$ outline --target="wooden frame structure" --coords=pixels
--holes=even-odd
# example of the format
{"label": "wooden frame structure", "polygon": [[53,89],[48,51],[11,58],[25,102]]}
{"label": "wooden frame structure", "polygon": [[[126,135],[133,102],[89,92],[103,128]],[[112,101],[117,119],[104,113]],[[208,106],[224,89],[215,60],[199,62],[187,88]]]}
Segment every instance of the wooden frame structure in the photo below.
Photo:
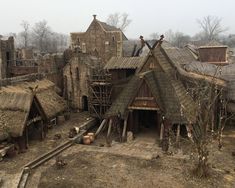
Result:
{"label": "wooden frame structure", "polygon": [[100,119],[103,119],[103,117],[105,113],[109,108],[111,105],[111,95],[112,91],[111,74],[107,73],[105,70],[99,69],[97,70],[93,69],[89,81],[89,94],[88,101],[89,111],[91,115]]}

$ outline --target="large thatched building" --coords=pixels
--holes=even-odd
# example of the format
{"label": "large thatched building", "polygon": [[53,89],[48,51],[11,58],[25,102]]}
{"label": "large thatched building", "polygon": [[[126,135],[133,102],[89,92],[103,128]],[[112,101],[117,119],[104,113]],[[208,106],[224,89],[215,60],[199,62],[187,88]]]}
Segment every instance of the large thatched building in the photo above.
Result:
{"label": "large thatched building", "polygon": [[[111,75],[114,68],[113,76],[119,72],[118,68],[121,72],[125,71],[126,67],[135,67],[131,77],[125,80],[119,88],[119,93],[115,98],[110,108],[106,113],[106,119],[110,126],[118,123],[123,131],[122,135],[125,139],[126,132],[129,131],[136,133],[140,132],[142,128],[151,127],[155,129],[156,135],[160,133],[160,139],[162,139],[164,134],[169,130],[169,127],[177,126],[177,132],[181,129],[185,130],[185,133],[190,133],[193,124],[197,122],[198,115],[202,112],[199,105],[194,101],[197,100],[191,90],[191,86],[196,90],[195,85],[202,83],[208,83],[215,91],[223,88],[227,90],[227,86],[232,84],[222,77],[195,71],[192,67],[192,64],[199,60],[198,57],[198,51],[194,52],[188,48],[183,48],[181,49],[174,47],[166,41],[157,41],[152,46],[148,44],[150,50],[148,56],[144,58],[144,61],[139,61],[140,56],[135,60],[130,58],[125,59],[126,64],[123,63],[123,58],[114,58],[109,61],[106,66],[111,70]],[[217,99],[218,105],[215,104],[212,111],[211,121],[214,125],[218,123],[218,112],[223,108],[220,100]],[[207,62],[199,62],[205,65]],[[211,63],[210,66],[216,66]],[[223,52],[227,53],[223,48]],[[233,91],[231,87],[229,91]],[[111,64],[113,67],[109,68]],[[117,121],[117,119],[121,120],[123,121]]]}

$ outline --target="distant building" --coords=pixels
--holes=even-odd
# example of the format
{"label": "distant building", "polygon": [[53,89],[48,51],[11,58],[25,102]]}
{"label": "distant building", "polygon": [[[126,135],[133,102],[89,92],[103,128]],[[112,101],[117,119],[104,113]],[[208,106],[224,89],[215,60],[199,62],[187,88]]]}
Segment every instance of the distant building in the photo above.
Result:
{"label": "distant building", "polygon": [[0,38],[0,79],[7,78],[5,77],[10,77],[10,70],[11,64],[15,58],[15,54],[14,39],[13,37],[10,37],[7,39]]}
{"label": "distant building", "polygon": [[103,62],[107,62],[111,57],[115,56],[119,57],[123,56],[123,41],[127,40],[126,36],[124,34],[121,30],[117,28],[100,21],[96,18],[96,15],[93,15],[93,20],[90,25],[86,31],[87,32],[74,32],[70,34],[71,36],[71,45],[72,49],[75,49],[80,50],[84,53],[87,53],[101,58]]}

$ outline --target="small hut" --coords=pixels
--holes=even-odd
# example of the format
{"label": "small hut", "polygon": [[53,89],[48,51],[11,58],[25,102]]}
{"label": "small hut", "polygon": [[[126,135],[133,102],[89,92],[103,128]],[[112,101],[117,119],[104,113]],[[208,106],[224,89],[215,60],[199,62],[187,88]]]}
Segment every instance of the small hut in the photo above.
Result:
{"label": "small hut", "polygon": [[0,141],[7,140],[14,143],[21,150],[27,149],[30,138],[37,138],[42,139],[45,137],[47,129],[47,122],[61,114],[66,111],[66,104],[64,100],[55,92],[54,88],[54,84],[48,80],[42,80],[40,81],[30,82],[26,82],[12,86],[3,87],[0,91]]}

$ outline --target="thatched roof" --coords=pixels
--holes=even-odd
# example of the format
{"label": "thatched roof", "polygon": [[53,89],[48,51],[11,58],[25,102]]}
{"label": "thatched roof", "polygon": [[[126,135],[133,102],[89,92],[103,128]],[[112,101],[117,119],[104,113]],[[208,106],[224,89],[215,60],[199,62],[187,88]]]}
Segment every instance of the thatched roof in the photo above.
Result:
{"label": "thatched roof", "polygon": [[[0,140],[5,139],[8,135],[15,137],[22,136],[27,119],[29,111],[30,111],[33,99],[36,97],[41,106],[44,113],[48,119],[55,116],[60,112],[65,111],[66,107],[65,101],[59,96],[58,96],[54,90],[54,85],[51,81],[47,80],[43,80],[39,81],[31,82],[26,82],[12,86],[2,87],[0,91]],[[33,94],[32,89],[36,88],[36,95]]]}
{"label": "thatched roof", "polygon": [[165,41],[164,41],[161,46],[161,47],[165,52],[167,55],[175,65],[176,66],[182,66],[190,63],[196,60],[195,57],[188,49],[184,48],[180,48],[174,47],[169,43]]}
{"label": "thatched roof", "polygon": [[193,72],[204,75],[209,75],[216,78],[220,78],[225,80],[228,82],[227,89],[228,93],[227,94],[228,99],[231,100],[235,101],[235,64],[231,64],[224,66],[217,66],[212,64],[206,63],[197,62],[193,62],[185,66],[185,69],[188,71]]}
{"label": "thatched roof", "polygon": [[60,113],[65,111],[66,109],[66,103],[55,91],[48,89],[50,90],[45,90],[47,91],[37,93],[36,95],[45,113],[48,119],[52,118],[56,116]]}
{"label": "thatched roof", "polygon": [[[188,122],[191,117],[187,117],[188,113],[182,113],[187,110],[190,105],[186,105],[178,96],[178,92],[183,88],[178,88],[178,90],[175,90],[175,83],[173,83],[166,73],[157,71],[149,71],[139,75],[135,75],[129,82],[107,112],[105,117],[116,116],[119,112],[124,119],[127,114],[128,106],[135,96],[143,80],[147,83],[148,86],[155,98],[158,104],[166,117],[173,123],[184,123]],[[190,103],[193,101],[188,100],[188,96],[183,100]]]}
{"label": "thatched roof", "polygon": [[105,69],[109,70],[114,69],[136,69],[142,66],[145,60],[145,57],[112,57],[107,63],[104,68]]}

